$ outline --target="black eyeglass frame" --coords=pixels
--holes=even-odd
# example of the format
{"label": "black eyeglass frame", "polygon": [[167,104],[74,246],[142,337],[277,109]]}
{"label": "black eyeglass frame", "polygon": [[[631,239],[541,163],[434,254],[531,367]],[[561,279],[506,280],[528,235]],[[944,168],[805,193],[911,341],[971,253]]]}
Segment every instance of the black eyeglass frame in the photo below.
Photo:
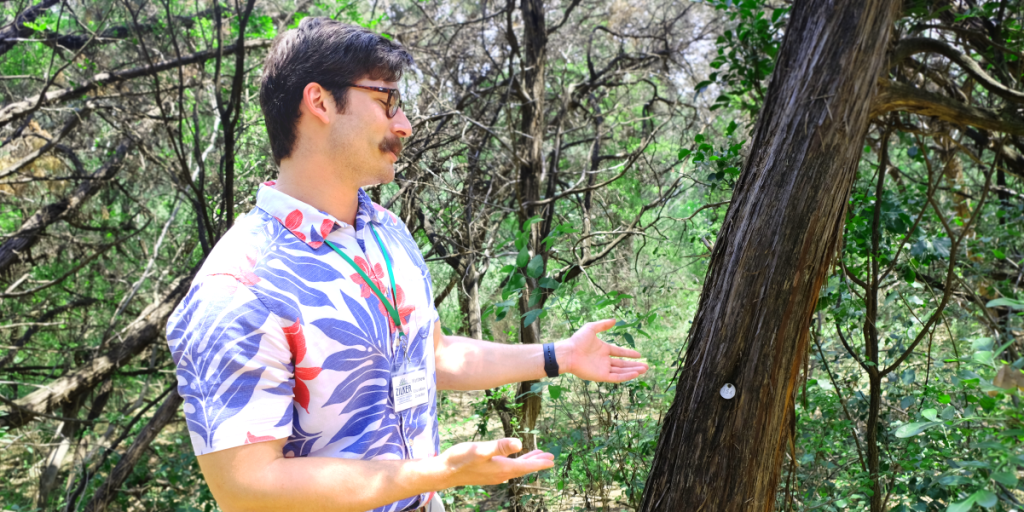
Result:
{"label": "black eyeglass frame", "polygon": [[399,89],[373,86],[369,86],[354,84],[348,84],[348,86],[388,94],[388,97],[386,101],[386,114],[389,119],[394,117],[401,106],[401,95]]}

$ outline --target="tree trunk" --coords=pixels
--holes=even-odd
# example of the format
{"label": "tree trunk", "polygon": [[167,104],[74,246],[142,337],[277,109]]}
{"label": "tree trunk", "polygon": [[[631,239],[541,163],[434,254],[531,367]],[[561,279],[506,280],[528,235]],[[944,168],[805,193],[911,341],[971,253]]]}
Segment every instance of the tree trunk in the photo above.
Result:
{"label": "tree trunk", "polygon": [[0,417],[0,427],[6,427],[12,430],[19,428],[30,422],[39,414],[47,414],[56,407],[72,400],[101,382],[143,350],[157,340],[162,339],[167,320],[174,309],[190,288],[191,283],[199,264],[189,274],[180,277],[170,285],[169,290],[162,298],[145,309],[133,323],[118,336],[123,342],[115,346],[108,352],[95,358],[81,367],[71,371],[34,392],[16,401],[8,414]]}
{"label": "tree trunk", "polygon": [[[522,106],[521,132],[530,136],[521,138],[521,144],[527,147],[520,168],[517,198],[520,202],[519,222],[521,229],[535,213],[536,207],[530,204],[540,198],[541,177],[543,170],[543,156],[546,54],[547,35],[543,0],[522,0],[520,12],[523,19],[524,30],[523,34],[524,52],[522,90],[529,100]],[[519,405],[519,430],[533,431],[540,411],[540,397],[530,391],[537,381],[520,382],[517,401]],[[524,344],[537,344],[541,342],[539,319],[527,327],[520,318],[520,342]],[[534,254],[540,254],[547,262],[540,223],[533,223],[530,227],[531,233],[528,246]],[[519,303],[519,311],[523,315],[540,305],[529,306],[529,297],[538,287],[529,277]],[[524,454],[536,448],[535,436],[531,434],[522,435]]]}
{"label": "tree trunk", "polygon": [[[66,456],[77,433],[79,422],[65,421],[60,423],[50,444],[58,443],[51,451],[48,456],[41,475],[36,500],[36,507],[40,510],[46,510],[50,495],[54,488],[58,474],[64,462]],[[73,418],[77,415],[81,402],[80,398],[64,405],[62,413],[64,417]]]}
{"label": "tree trunk", "polygon": [[183,401],[176,390],[171,390],[166,399],[132,444],[121,457],[118,463],[111,472],[106,482],[99,487],[85,508],[85,512],[103,512],[117,495],[117,491],[128,478],[144,452],[160,432],[176,415]]}
{"label": "tree trunk", "polygon": [[[796,2],[766,101],[757,123],[751,153],[737,186],[715,248],[672,405],[668,411],[641,507],[642,511],[772,511],[774,506],[783,455],[792,434],[794,389],[808,341],[811,316],[843,229],[846,206],[869,121],[869,113],[899,3],[886,0],[809,0]],[[735,396],[724,398],[726,384],[734,386]]]}

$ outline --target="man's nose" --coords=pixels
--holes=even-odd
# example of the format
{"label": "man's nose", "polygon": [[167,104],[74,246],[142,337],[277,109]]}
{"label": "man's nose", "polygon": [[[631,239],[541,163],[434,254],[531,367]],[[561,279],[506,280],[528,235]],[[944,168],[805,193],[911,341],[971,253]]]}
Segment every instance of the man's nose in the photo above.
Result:
{"label": "man's nose", "polygon": [[404,138],[412,136],[412,130],[411,123],[407,117],[403,109],[399,108],[396,114],[392,119],[391,130],[397,137]]}

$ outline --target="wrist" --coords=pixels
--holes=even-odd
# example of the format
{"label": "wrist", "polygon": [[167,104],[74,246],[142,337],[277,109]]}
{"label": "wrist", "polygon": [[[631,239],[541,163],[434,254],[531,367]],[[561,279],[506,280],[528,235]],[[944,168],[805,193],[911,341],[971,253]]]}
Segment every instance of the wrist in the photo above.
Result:
{"label": "wrist", "polygon": [[444,489],[452,487],[460,484],[455,483],[456,477],[455,472],[449,463],[448,458],[444,452],[436,456],[419,459],[412,461],[415,466],[414,471],[416,475],[420,478],[420,482],[428,489],[433,490]]}
{"label": "wrist", "polygon": [[559,374],[572,373],[572,354],[573,348],[571,340],[563,340],[553,344],[554,346],[556,359],[559,367]]}

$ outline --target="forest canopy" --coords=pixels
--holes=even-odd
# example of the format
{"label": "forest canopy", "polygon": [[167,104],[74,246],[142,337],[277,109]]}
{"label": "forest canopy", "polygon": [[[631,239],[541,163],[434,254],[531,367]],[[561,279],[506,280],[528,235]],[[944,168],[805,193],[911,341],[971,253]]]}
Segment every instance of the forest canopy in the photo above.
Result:
{"label": "forest canopy", "polygon": [[[413,125],[393,182],[366,191],[405,223],[427,260],[444,331],[507,344],[561,340],[589,321],[612,317],[619,321],[604,339],[641,351],[652,371],[628,384],[600,384],[566,376],[476,392],[438,394],[442,446],[512,435],[556,455],[554,469],[497,486],[452,488],[442,493],[449,510],[640,510],[655,459],[665,419],[688,366],[689,335],[699,306],[728,300],[703,289],[715,254],[730,243],[722,222],[746,195],[733,196],[749,167],[757,127],[780,59],[798,0],[539,0],[464,2],[445,0],[231,0],[226,2],[162,0],[10,0],[0,3],[0,452],[0,510],[216,510],[191,448],[163,327],[208,253],[238,217],[253,209],[257,187],[277,175],[257,97],[263,61],[274,37],[312,15],[364,26],[407,47],[416,61],[400,81],[404,110]],[[1007,511],[1024,509],[1024,169],[1024,4],[1014,0],[904,0],[890,24],[871,99],[855,106],[868,118],[866,135],[847,139],[857,158],[822,281],[811,293],[806,347],[795,356],[777,485],[766,500],[777,510]],[[801,98],[835,124],[833,97]]]}

